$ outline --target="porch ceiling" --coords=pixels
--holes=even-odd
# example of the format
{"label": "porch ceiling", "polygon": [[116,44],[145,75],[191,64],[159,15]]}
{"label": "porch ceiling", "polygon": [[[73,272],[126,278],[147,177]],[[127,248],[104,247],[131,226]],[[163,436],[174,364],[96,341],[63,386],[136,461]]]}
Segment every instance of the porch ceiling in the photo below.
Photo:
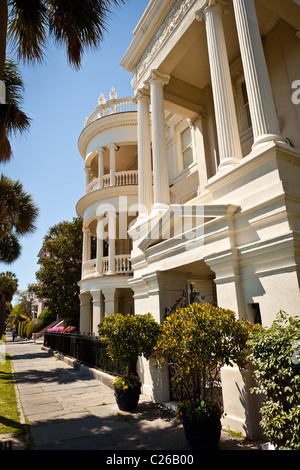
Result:
{"label": "porch ceiling", "polygon": [[[202,89],[210,82],[210,74],[205,24],[204,22],[199,22],[195,19],[186,31],[180,38],[168,55],[166,56],[159,69],[164,73],[166,73],[189,84]],[[282,0],[275,1],[273,6],[273,0],[255,0],[256,7],[260,29],[262,36],[273,26],[279,17],[280,7]],[[229,11],[223,17],[224,29],[229,62],[230,64],[239,57],[240,51],[235,20],[232,4]],[[291,19],[292,16],[288,8],[284,8],[282,16],[284,20]],[[288,0],[288,4],[293,4],[293,0]],[[169,85],[164,87],[167,93]],[[294,4],[294,9],[300,8]]]}

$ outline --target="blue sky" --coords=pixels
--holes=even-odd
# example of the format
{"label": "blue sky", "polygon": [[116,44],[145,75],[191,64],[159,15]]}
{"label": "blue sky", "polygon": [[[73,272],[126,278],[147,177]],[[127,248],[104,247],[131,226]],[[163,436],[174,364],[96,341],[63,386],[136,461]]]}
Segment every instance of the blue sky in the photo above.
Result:
{"label": "blue sky", "polygon": [[132,96],[131,81],[131,74],[123,69],[119,64],[133,38],[133,31],[148,4],[148,0],[128,0],[126,5],[117,10],[111,18],[105,40],[99,50],[85,52],[80,71],[73,70],[68,64],[65,52],[56,46],[50,45],[43,64],[33,66],[21,65],[21,71],[25,86],[23,109],[32,120],[29,132],[23,135],[18,135],[12,139],[13,157],[9,163],[1,165],[1,172],[12,179],[21,181],[25,190],[31,194],[39,209],[39,215],[35,232],[21,239],[22,253],[19,259],[10,265],[0,263],[0,272],[8,270],[16,274],[19,281],[19,290],[26,290],[27,285],[36,281],[35,274],[38,269],[37,255],[42,245],[44,237],[50,227],[64,220],[72,220],[76,215],[75,204],[84,193],[85,183],[84,164],[77,147],[78,137],[83,128],[84,120],[98,104],[98,98],[102,92],[107,100],[111,86],[115,87],[118,97]]}

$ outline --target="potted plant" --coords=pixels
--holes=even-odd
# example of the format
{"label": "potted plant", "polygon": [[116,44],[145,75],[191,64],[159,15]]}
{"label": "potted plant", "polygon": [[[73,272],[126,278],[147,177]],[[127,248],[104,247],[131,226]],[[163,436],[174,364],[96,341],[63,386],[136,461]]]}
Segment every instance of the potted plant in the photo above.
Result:
{"label": "potted plant", "polygon": [[220,439],[222,410],[213,393],[215,380],[224,364],[230,365],[234,363],[241,367],[245,365],[247,356],[246,345],[249,333],[253,326],[245,320],[238,321],[234,312],[216,307],[208,303],[199,305],[195,303],[185,308],[181,308],[167,318],[163,325],[153,354],[159,367],[167,366],[171,364],[176,365],[178,373],[177,380],[186,381],[197,374],[201,384],[198,396],[193,400],[180,403],[177,410],[177,417],[182,419],[186,437],[191,449],[209,449],[216,448]]}
{"label": "potted plant", "polygon": [[117,403],[120,409],[127,411],[132,411],[137,407],[141,390],[141,382],[137,372],[137,362],[139,357],[143,355],[146,359],[150,358],[160,330],[160,326],[153,318],[150,313],[143,315],[133,315],[113,314],[105,318],[103,322],[98,325],[99,334],[102,340],[104,340],[107,346],[107,352],[111,359],[119,365],[125,372],[123,376],[115,378],[113,382],[114,391]]}

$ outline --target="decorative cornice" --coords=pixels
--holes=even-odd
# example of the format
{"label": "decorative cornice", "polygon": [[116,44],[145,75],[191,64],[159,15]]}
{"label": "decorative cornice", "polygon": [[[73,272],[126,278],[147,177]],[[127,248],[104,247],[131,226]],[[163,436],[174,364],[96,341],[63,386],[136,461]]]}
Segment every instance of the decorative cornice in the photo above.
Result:
{"label": "decorative cornice", "polygon": [[138,81],[154,59],[159,51],[180,23],[188,11],[197,0],[177,0],[167,14],[162,23],[155,33],[134,70],[132,81],[133,88]]}

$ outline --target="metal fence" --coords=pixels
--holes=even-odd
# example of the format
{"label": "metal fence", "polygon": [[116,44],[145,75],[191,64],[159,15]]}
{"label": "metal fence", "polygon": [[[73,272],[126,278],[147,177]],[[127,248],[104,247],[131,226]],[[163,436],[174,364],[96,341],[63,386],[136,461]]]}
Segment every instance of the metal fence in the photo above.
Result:
{"label": "metal fence", "polygon": [[97,337],[87,335],[83,335],[71,333],[52,333],[46,332],[44,335],[44,345],[67,356],[74,358],[82,363],[96,368],[114,375],[121,375],[126,371],[116,363],[108,356],[106,344]]}

